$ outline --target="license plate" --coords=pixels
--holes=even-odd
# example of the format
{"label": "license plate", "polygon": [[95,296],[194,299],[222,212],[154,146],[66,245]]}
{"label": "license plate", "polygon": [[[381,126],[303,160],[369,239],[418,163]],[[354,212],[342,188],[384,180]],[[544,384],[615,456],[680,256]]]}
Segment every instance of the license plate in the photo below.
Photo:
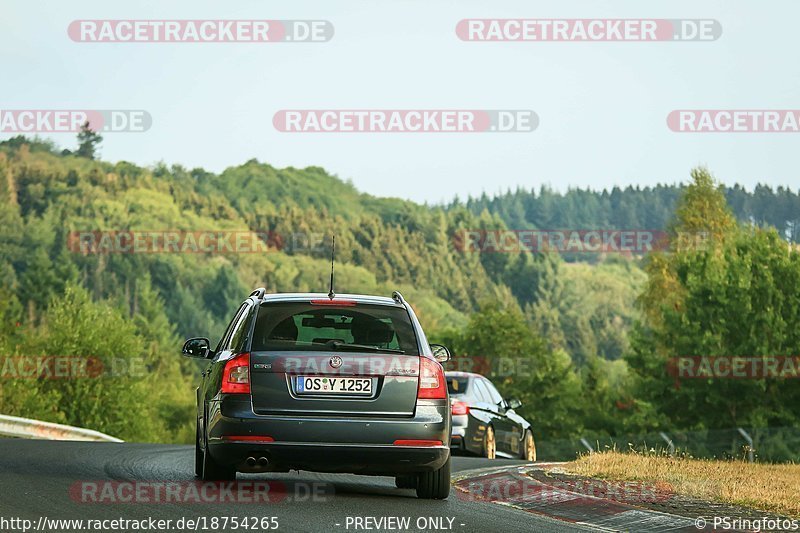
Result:
{"label": "license plate", "polygon": [[297,376],[295,389],[298,394],[332,394],[355,395],[368,395],[372,394],[372,378],[340,377],[308,376]]}

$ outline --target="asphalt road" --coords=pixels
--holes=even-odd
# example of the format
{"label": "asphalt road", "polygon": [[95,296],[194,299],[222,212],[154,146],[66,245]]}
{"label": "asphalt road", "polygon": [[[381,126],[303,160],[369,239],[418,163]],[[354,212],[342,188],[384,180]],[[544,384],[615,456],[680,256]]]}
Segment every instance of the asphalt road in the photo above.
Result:
{"label": "asphalt road", "polygon": [[[246,503],[237,495],[221,502],[214,496],[203,498],[200,504],[190,496],[191,488],[197,486],[193,473],[193,446],[122,443],[95,443],[0,439],[0,519],[18,518],[30,520],[37,524],[41,517],[49,519],[169,519],[173,521],[206,517],[198,530],[233,531],[231,521],[225,530],[220,525],[212,529],[211,517],[277,517],[278,531],[409,531],[426,530],[468,532],[523,531],[586,531],[574,526],[500,505],[473,501],[452,490],[447,501],[417,500],[413,490],[396,489],[392,478],[295,472],[239,476],[240,482],[268,482],[274,490],[271,503]],[[454,475],[481,468],[520,464],[516,461],[455,457],[453,463]],[[167,482],[176,482],[180,488],[170,499],[163,496]],[[378,520],[410,517],[408,527]],[[2,531],[13,531],[7,522]],[[46,531],[69,531],[74,529],[64,528]],[[144,491],[135,496],[134,490]],[[127,498],[139,499],[128,503]]]}

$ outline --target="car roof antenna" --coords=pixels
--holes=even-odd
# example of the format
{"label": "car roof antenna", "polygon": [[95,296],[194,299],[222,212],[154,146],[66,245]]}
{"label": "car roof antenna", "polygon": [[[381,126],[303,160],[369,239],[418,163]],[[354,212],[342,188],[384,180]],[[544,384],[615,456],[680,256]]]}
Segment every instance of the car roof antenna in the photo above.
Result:
{"label": "car roof antenna", "polygon": [[330,288],[328,295],[329,299],[333,300],[336,296],[334,290],[334,268],[335,246],[335,233],[332,237],[331,262]]}

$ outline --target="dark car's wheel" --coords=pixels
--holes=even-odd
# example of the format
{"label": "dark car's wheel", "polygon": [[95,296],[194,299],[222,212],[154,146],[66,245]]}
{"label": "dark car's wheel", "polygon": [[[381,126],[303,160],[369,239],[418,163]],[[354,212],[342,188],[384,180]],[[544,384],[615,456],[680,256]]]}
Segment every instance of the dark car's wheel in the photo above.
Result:
{"label": "dark car's wheel", "polygon": [[401,475],[395,477],[395,484],[397,488],[402,489],[415,489],[417,486],[417,475]]}
{"label": "dark car's wheel", "polygon": [[525,435],[523,439],[523,445],[521,453],[521,458],[527,461],[534,462],[536,461],[536,450],[535,443],[532,432],[530,430],[526,430]]}
{"label": "dark car's wheel", "polygon": [[202,480],[207,481],[219,481],[236,480],[236,470],[231,468],[221,466],[213,459],[209,453],[203,453],[203,459]]}
{"label": "dark car's wheel", "polygon": [[451,467],[451,459],[449,456],[446,462],[440,469],[430,472],[419,473],[417,482],[416,491],[418,498],[425,499],[446,499],[450,491]]}
{"label": "dark car's wheel", "polygon": [[496,443],[495,434],[492,426],[488,426],[484,435],[483,444],[483,455],[485,458],[492,459],[496,459]]}
{"label": "dark car's wheel", "polygon": [[221,481],[236,480],[236,470],[232,468],[219,465],[211,456],[209,452],[208,441],[204,435],[205,453],[202,454],[202,472],[201,479],[205,481]]}
{"label": "dark car's wheel", "polygon": [[203,453],[200,446],[200,442],[199,419],[196,423],[195,453],[195,477],[202,477],[203,467]]}

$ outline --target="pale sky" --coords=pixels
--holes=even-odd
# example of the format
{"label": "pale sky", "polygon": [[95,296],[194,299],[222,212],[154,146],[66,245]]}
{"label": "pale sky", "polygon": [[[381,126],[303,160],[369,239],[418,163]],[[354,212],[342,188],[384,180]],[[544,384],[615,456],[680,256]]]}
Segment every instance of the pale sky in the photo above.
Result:
{"label": "pale sky", "polygon": [[[255,158],[278,167],[320,166],[372,194],[433,202],[519,187],[596,188],[686,180],[691,167],[704,163],[724,183],[800,186],[797,158],[800,133],[674,133],[667,128],[666,116],[675,109],[800,109],[800,34],[796,29],[800,6],[795,0],[757,2],[738,0],[681,1],[669,0],[451,2],[342,0],[294,1],[148,1],[132,2],[3,0],[0,34],[3,68],[0,86],[0,109],[145,109],[152,117],[152,127],[145,133],[108,133],[101,147],[102,159],[149,165],[161,161],[217,171]],[[534,132],[464,134],[282,133],[273,129],[272,116],[282,109],[531,109],[540,117]],[[82,43],[70,41],[66,28],[75,19],[320,19],[332,22],[336,35],[327,43]],[[722,36],[713,42],[465,42],[458,39],[455,25],[463,18],[627,18],[716,19],[723,28]],[[75,148],[74,134],[46,134],[61,146]]]}

